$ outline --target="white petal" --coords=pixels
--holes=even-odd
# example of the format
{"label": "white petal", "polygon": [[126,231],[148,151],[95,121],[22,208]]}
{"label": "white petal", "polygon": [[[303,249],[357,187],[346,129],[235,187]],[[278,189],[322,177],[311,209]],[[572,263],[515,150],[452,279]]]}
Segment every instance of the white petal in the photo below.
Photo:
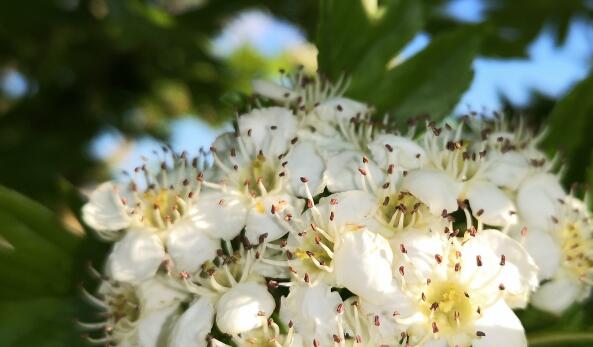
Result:
{"label": "white petal", "polygon": [[257,79],[252,81],[252,87],[253,91],[257,94],[279,102],[290,102],[296,100],[298,94],[290,89],[275,83],[265,80],[261,80]]}
{"label": "white petal", "polygon": [[406,317],[406,324],[420,323],[423,319],[422,314],[418,315],[418,304],[414,298],[400,290],[401,287],[396,286],[393,291],[373,300],[376,304],[363,298],[359,298],[361,313],[367,316],[368,321],[374,323],[374,317],[378,315],[382,324],[376,328],[381,341],[386,342],[386,341],[401,338],[400,333],[408,327],[407,325],[398,323],[394,318],[394,313],[397,312],[400,317]]}
{"label": "white petal", "polygon": [[[367,179],[360,173],[359,169],[363,167],[362,157],[365,156],[362,152],[354,151],[346,151],[328,158],[326,170],[324,175],[328,190],[335,193],[362,188],[369,183],[362,183]],[[383,184],[384,179],[384,175],[377,165],[371,161],[368,162],[368,173],[375,183],[377,185]]]}
{"label": "white petal", "polygon": [[478,337],[473,340],[472,346],[477,347],[527,347],[527,341],[523,327],[520,321],[513,311],[505,304],[503,300],[499,300],[498,302],[488,308],[483,310],[483,316],[475,322],[475,326],[476,330],[487,334],[483,337]]}
{"label": "white petal", "polygon": [[142,282],[136,288],[136,294],[137,296],[143,311],[151,311],[178,305],[179,303],[187,298],[188,294],[175,287],[171,278],[163,275],[164,276],[158,276]]}
{"label": "white petal", "polygon": [[220,248],[220,242],[211,238],[201,231],[198,230],[193,224],[188,221],[182,221],[173,225],[167,238],[167,251],[172,258],[177,271],[185,271],[191,273],[198,271],[203,263],[214,258],[218,249]]}
{"label": "white petal", "polygon": [[131,229],[126,232],[125,237],[114,244],[113,250],[109,257],[108,265],[109,267],[109,272],[115,280],[126,282],[137,282],[142,281],[154,276],[164,258],[165,254],[162,243],[157,235],[146,230],[142,229]]}
{"label": "white petal", "polygon": [[581,294],[581,288],[572,280],[568,278],[559,278],[543,284],[540,287],[534,294],[531,301],[532,305],[537,308],[554,314],[559,315],[571,305],[576,302]]}
{"label": "white petal", "polygon": [[[466,195],[471,207],[473,213],[476,218],[480,218],[482,222],[488,225],[499,226],[513,225],[517,222],[516,209],[511,199],[505,193],[492,183],[484,181],[479,181],[470,184]],[[482,212],[481,216],[477,216],[478,211]]]}
{"label": "white petal", "polygon": [[291,286],[289,296],[281,298],[280,312],[280,316],[284,322],[293,321],[296,332],[307,338],[306,344],[312,345],[312,340],[316,339],[324,346],[333,344],[333,334],[339,335],[338,326],[338,314],[336,310],[338,306],[343,301],[337,292],[332,292],[330,287],[323,283],[320,283],[311,287],[305,286]]}
{"label": "white petal", "polygon": [[559,204],[558,199],[563,199],[565,195],[557,177],[553,175],[545,173],[540,173],[526,179],[519,188],[517,199],[517,205],[520,217],[526,224],[544,231],[548,231],[553,227],[552,218],[558,215]]}
{"label": "white petal", "polygon": [[266,241],[273,241],[285,235],[289,231],[278,221],[278,217],[271,213],[273,206],[274,206],[275,213],[280,214],[283,210],[289,206],[291,200],[290,196],[282,194],[284,195],[267,195],[256,199],[254,207],[249,210],[247,218],[247,223],[245,229],[245,235],[252,244],[259,244],[259,239],[260,235],[267,234]]}
{"label": "white petal", "polygon": [[178,320],[173,329],[170,338],[169,346],[174,347],[207,347],[206,337],[212,328],[214,317],[214,307],[208,298],[202,297],[195,301],[181,316]]}
{"label": "white petal", "polygon": [[352,190],[346,192],[333,194],[327,197],[321,198],[317,206],[323,215],[329,218],[330,212],[334,212],[333,224],[337,226],[343,226],[347,224],[373,225],[369,221],[373,221],[378,209],[378,204],[376,198],[369,193],[359,190]]}
{"label": "white petal", "polygon": [[424,347],[447,347],[448,345],[447,340],[443,338],[439,338],[435,339],[434,338],[430,338],[421,346]]}
{"label": "white petal", "polygon": [[416,142],[406,137],[398,136],[390,134],[380,134],[368,146],[372,154],[372,156],[379,166],[385,168],[390,164],[395,164],[396,167],[405,170],[418,169],[426,160],[426,154],[423,148],[419,146]]}
{"label": "white petal", "polygon": [[[530,294],[538,286],[537,267],[532,259],[522,245],[505,234],[497,230],[490,229],[479,232],[476,236],[471,238],[464,244],[462,252],[464,262],[461,277],[474,279],[470,285],[473,288],[480,288],[497,293],[499,284],[504,284],[505,301],[512,307],[525,307]],[[476,258],[479,254],[482,260],[482,266],[477,266]],[[504,265],[500,265],[504,254]]]}
{"label": "white petal", "polygon": [[[244,282],[236,285],[224,294],[219,300],[216,306],[216,322],[218,327],[222,332],[230,334],[236,334],[260,327],[273,312],[275,307],[275,302],[273,297],[267,290],[266,286],[253,282]],[[259,316],[261,312],[264,316]]]}
{"label": "white petal", "polygon": [[233,195],[214,191],[200,194],[197,202],[189,213],[191,219],[198,230],[204,232],[214,239],[220,238],[226,240],[230,240],[237,236],[246,224],[247,209],[246,204],[240,197]]}
{"label": "white petal", "polygon": [[138,344],[133,344],[140,347],[152,347],[163,346],[166,342],[169,330],[177,316],[178,305],[174,305],[167,307],[150,311],[142,314],[136,325],[136,331],[138,342]]}
{"label": "white petal", "polygon": [[380,235],[372,232],[366,229],[350,231],[343,234],[336,247],[334,257],[334,269],[337,285],[345,287],[359,296],[373,302],[382,296],[393,291],[392,274],[391,266],[393,259],[393,255],[391,249],[387,240]]}
{"label": "white petal", "polygon": [[528,252],[532,257],[539,268],[539,279],[543,280],[551,278],[555,275],[559,268],[562,255],[562,251],[558,243],[549,233],[543,232],[530,228],[527,233],[524,244]]}
{"label": "white petal", "polygon": [[485,173],[487,179],[498,186],[507,188],[512,190],[516,190],[521,182],[527,175],[529,171],[529,161],[523,154],[513,151],[497,154],[491,161]]}
{"label": "white petal", "polygon": [[369,112],[368,106],[359,102],[349,99],[340,97],[340,98],[329,99],[323,102],[314,109],[313,112],[318,115],[321,120],[331,123],[346,122],[350,122],[351,119]]}
{"label": "white petal", "polygon": [[[237,151],[239,147],[235,134],[231,132],[225,132],[216,138],[211,147],[215,149],[218,157],[227,167],[231,167],[236,164],[230,161],[228,153],[229,153],[233,147]],[[218,182],[228,176],[218,165],[212,165],[203,171],[205,180],[214,182]],[[237,160],[238,165],[242,165],[248,160],[242,156],[237,156],[233,159]]]}
{"label": "white petal", "polygon": [[[440,231],[434,232],[430,232],[423,230],[410,229],[403,232],[399,233],[390,241],[395,255],[395,260],[393,266],[394,271],[399,271],[400,266],[404,266],[404,280],[408,283],[416,283],[421,286],[427,278],[433,277],[438,272],[442,277],[446,276],[445,271],[448,267],[446,253],[444,246],[446,243],[446,238]],[[436,254],[441,256],[444,264],[438,265],[435,259]],[[406,250],[406,257],[402,256],[400,248],[402,244]],[[417,277],[416,273],[422,275]],[[410,268],[411,263],[414,267]]]}
{"label": "white petal", "polygon": [[119,188],[112,182],[107,182],[102,184],[95,190],[91,194],[88,202],[84,205],[82,210],[84,222],[94,229],[100,231],[113,231],[127,228],[130,224],[125,207],[121,202],[121,198],[117,192]]}
{"label": "white petal", "polygon": [[402,189],[409,192],[426,204],[429,208],[432,214],[439,215],[445,210],[450,213],[456,211],[458,207],[457,203],[457,199],[461,192],[462,185],[443,172],[428,170],[414,170],[409,172],[404,178],[402,184]]}
{"label": "white petal", "polygon": [[[286,278],[284,279],[290,278],[290,272],[287,267],[279,266],[258,261],[254,263],[250,270],[251,272],[259,275],[264,277],[273,278]],[[271,257],[267,256],[266,259],[282,261],[286,261],[286,256],[283,254],[276,257]]]}
{"label": "white petal", "polygon": [[324,161],[318,153],[313,144],[306,142],[298,142],[290,151],[286,158],[287,163],[286,167],[288,171],[291,186],[293,191],[297,196],[306,197],[305,187],[300,178],[304,177],[308,179],[308,185],[311,192],[314,196],[322,192],[324,188],[323,175],[325,168]]}
{"label": "white petal", "polygon": [[285,152],[291,139],[295,137],[297,129],[297,123],[296,118],[288,108],[276,107],[256,109],[238,118],[238,127],[244,142],[248,149],[253,153],[257,153],[261,150],[264,154],[276,156]]}

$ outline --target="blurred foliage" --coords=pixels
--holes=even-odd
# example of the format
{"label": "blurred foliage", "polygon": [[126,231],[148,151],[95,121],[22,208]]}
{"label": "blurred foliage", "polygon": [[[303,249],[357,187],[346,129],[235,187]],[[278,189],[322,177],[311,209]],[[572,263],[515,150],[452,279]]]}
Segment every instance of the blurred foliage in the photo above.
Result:
{"label": "blurred foliage", "polygon": [[[108,169],[89,155],[89,143],[104,130],[115,128],[127,137],[149,134],[166,142],[170,121],[183,114],[195,114],[213,124],[228,121],[249,99],[249,79],[273,75],[278,68],[294,65],[294,55],[284,54],[273,58],[265,57],[251,47],[244,45],[228,56],[216,56],[212,51],[212,40],[232,18],[248,9],[259,8],[296,25],[319,48],[318,65],[322,74],[335,80],[344,74],[352,80],[348,94],[376,105],[380,114],[390,112],[398,122],[423,113],[436,118],[447,116],[473,81],[472,63],[476,57],[525,58],[529,44],[544,30],[551,30],[558,44],[565,41],[570,24],[575,20],[591,21],[593,14],[591,3],[585,0],[482,0],[484,7],[480,23],[468,23],[448,15],[445,9],[453,0],[304,0],[127,0],[42,0],[0,3],[0,75],[19,74],[25,82],[22,94],[13,95],[0,87],[0,184],[9,188],[0,188],[0,346],[82,346],[71,319],[88,316],[88,306],[82,302],[77,285],[82,281],[92,289],[85,267],[88,261],[101,265],[108,245],[98,242],[75,221],[83,201],[75,187],[108,177]],[[581,82],[558,101],[533,90],[530,104],[519,107],[506,100],[509,115],[526,113],[530,124],[540,128],[548,121],[550,133],[545,145],[550,151],[562,149],[566,183],[593,181],[593,138],[588,134],[593,125],[593,74]],[[530,308],[519,313],[535,345],[575,345],[593,331],[592,301],[577,305],[561,317],[552,317]],[[428,33],[432,39],[426,48],[403,62],[397,55],[419,33]],[[75,228],[64,226],[67,218]],[[36,203],[20,193],[42,202]]]}
{"label": "blurred foliage", "polygon": [[[70,346],[81,345],[80,332],[75,327],[74,321],[82,317],[88,317],[97,313],[81,298],[79,286],[83,283],[92,291],[92,283],[87,275],[89,264],[102,264],[108,246],[65,228],[53,212],[16,192],[0,186],[0,225],[3,241],[0,245],[0,322],[0,341],[3,346]],[[81,197],[70,186],[62,185],[73,210],[79,211],[82,203]]]}
{"label": "blurred foliage", "polygon": [[[55,182],[59,174],[78,185],[102,173],[88,154],[88,142],[106,127],[114,127],[128,135],[147,134],[163,139],[167,136],[169,119],[178,115],[192,112],[211,122],[223,122],[234,114],[219,100],[223,94],[237,86],[235,81],[245,81],[247,76],[237,76],[226,60],[214,56],[211,51],[211,40],[233,16],[245,9],[262,6],[290,19],[305,17],[310,20],[311,16],[302,13],[312,1],[287,1],[276,7],[276,1],[208,1],[183,11],[177,8],[175,14],[142,0],[119,1],[115,0],[45,0],[32,2],[1,2],[0,7],[0,71],[18,71],[28,83],[24,95],[16,98],[0,94],[0,156],[3,165],[11,170],[0,170],[0,183],[13,187],[52,206],[58,194]],[[267,62],[259,61],[253,67],[267,66]],[[252,73],[254,69],[237,71]]]}

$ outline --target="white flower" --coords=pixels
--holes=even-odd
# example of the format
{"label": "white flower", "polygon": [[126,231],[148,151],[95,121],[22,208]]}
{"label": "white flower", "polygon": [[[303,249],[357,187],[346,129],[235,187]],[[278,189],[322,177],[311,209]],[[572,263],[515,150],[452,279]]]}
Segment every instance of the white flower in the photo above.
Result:
{"label": "white flower", "polygon": [[489,162],[486,175],[490,181],[499,186],[516,191],[522,180],[533,174],[547,172],[555,165],[555,160],[549,160],[543,152],[536,147],[545,136],[545,131],[535,134],[525,126],[524,118],[519,118],[516,125],[503,118],[495,119],[493,123],[482,121],[477,124],[480,133],[481,143],[486,145],[487,149],[486,157]]}
{"label": "white flower", "polygon": [[[390,316],[381,311],[373,313],[371,304],[362,310],[369,315],[375,314],[382,325],[384,320],[390,319],[407,327],[411,344],[435,343],[440,346],[493,346],[504,341],[505,345],[527,346],[523,328],[509,306],[521,306],[530,292],[537,284],[537,269],[528,254],[518,243],[499,231],[493,230],[478,230],[475,237],[467,235],[463,240],[434,232],[429,233],[410,230],[401,234],[391,242],[398,250],[394,262],[394,270],[400,273],[396,278],[399,283],[395,288],[401,288],[400,296],[404,293],[416,303],[416,310],[410,310],[410,305],[401,304],[399,309]],[[383,302],[375,301],[379,309],[396,306],[388,296],[378,296]]]}
{"label": "white flower", "polygon": [[590,294],[593,283],[593,251],[591,247],[593,238],[591,231],[593,227],[593,221],[586,205],[578,199],[568,196],[561,200],[560,207],[555,215],[556,222],[552,223],[552,229],[546,232],[532,227],[524,237],[525,246],[540,268],[540,280],[546,280],[533,297],[532,304],[536,307],[555,314],[560,314],[573,303],[584,301]]}
{"label": "white flower", "polygon": [[128,182],[111,181],[102,184],[90,194],[89,202],[83,206],[83,219],[90,226],[102,237],[108,240],[115,240],[122,236],[120,230],[132,227],[141,227],[157,233],[166,231],[173,224],[183,219],[191,208],[198,196],[201,185],[200,178],[202,166],[202,160],[199,156],[190,162],[185,153],[177,154],[163,146],[165,158],[161,163],[158,170],[151,169],[149,165],[144,165],[135,169]]}
{"label": "white flower", "polygon": [[216,304],[216,323],[218,327],[222,332],[230,334],[237,334],[251,330],[259,327],[266,323],[267,318],[272,314],[275,308],[275,304],[274,299],[268,291],[265,285],[260,284],[253,282],[246,282],[244,283],[239,283],[223,294]]}
{"label": "white flower", "polygon": [[101,330],[105,335],[99,338],[87,337],[90,342],[97,344],[108,344],[120,346],[159,346],[162,340],[166,340],[170,332],[170,323],[177,319],[180,303],[187,299],[187,294],[172,287],[169,279],[164,277],[156,277],[141,283],[136,287],[126,283],[109,280],[102,281],[98,291],[98,298],[84,291],[86,298],[104,312],[105,322],[91,323],[78,323],[83,328],[89,330]]}
{"label": "white flower", "polygon": [[107,264],[107,272],[117,280],[137,283],[154,275],[162,261],[166,259],[165,246],[173,259],[176,272],[183,271],[195,272],[201,264],[213,258],[219,246],[218,235],[210,236],[202,232],[188,216],[198,214],[197,210],[203,203],[200,194],[203,178],[201,158],[196,158],[190,162],[185,153],[179,155],[164,147],[164,160],[157,171],[153,172],[147,165],[136,168],[128,183],[113,181],[102,184],[91,194],[89,202],[83,207],[83,215],[85,222],[94,228],[102,238],[116,242]]}
{"label": "white flower", "polygon": [[513,309],[532,305],[556,314],[589,296],[593,282],[593,220],[584,203],[564,193],[557,176],[551,173],[555,165],[537,147],[539,140],[521,123],[514,129],[509,122],[451,118],[456,127],[428,122],[426,132],[416,137],[414,125],[402,134],[392,131],[386,119],[376,123],[369,105],[342,96],[347,83],[332,85],[318,76],[310,79],[301,72],[283,77],[279,85],[263,81],[253,81],[255,92],[282,107],[255,108],[237,118],[235,131],[220,135],[207,153],[191,161],[163,146],[156,171],[145,164],[128,175],[129,180],[105,182],[93,192],[83,210],[84,221],[104,239],[115,242],[105,267],[98,298],[82,291],[102,312],[102,321],[79,324],[90,331],[89,342],[116,346],[275,347],[376,346],[527,347],[525,332]]}
{"label": "white flower", "polygon": [[342,326],[339,315],[339,309],[344,306],[342,300],[337,292],[332,292],[330,287],[323,283],[310,286],[295,285],[291,287],[288,296],[281,299],[280,312],[281,319],[285,322],[292,322],[294,325],[295,332],[305,337],[305,345],[313,345],[313,339],[322,346],[327,346],[333,343],[333,336],[343,336]]}
{"label": "white flower", "polygon": [[427,160],[422,168],[409,171],[403,180],[401,189],[411,193],[428,206],[432,214],[443,214],[452,213],[458,209],[458,201],[468,200],[474,217],[486,224],[496,226],[508,227],[517,223],[516,209],[512,199],[496,185],[489,181],[486,175],[489,165],[484,147],[473,148],[462,138],[463,122],[454,129],[448,126],[444,128],[437,128],[432,124],[427,125],[430,130],[423,136]]}
{"label": "white flower", "polygon": [[220,180],[220,185],[204,181],[205,185],[214,189],[203,193],[191,217],[198,229],[213,237],[220,237],[228,241],[237,236],[242,229],[246,227],[248,240],[254,244],[259,243],[262,235],[266,234],[266,241],[272,241],[284,235],[285,231],[277,222],[275,215],[298,204],[294,195],[306,197],[320,193],[323,189],[323,177],[324,165],[315,148],[307,143],[299,143],[296,137],[296,117],[287,109],[275,107],[253,111],[238,118],[238,136],[231,138],[229,133],[218,138],[211,150],[218,176],[213,178]]}

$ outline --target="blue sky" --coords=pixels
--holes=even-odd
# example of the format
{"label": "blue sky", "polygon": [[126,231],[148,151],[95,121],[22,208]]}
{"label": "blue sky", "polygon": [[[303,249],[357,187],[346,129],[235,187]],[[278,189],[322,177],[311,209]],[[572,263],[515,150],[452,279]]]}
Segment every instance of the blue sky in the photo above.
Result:
{"label": "blue sky", "polygon": [[[562,95],[575,83],[587,75],[593,55],[593,28],[582,21],[573,21],[566,43],[560,47],[555,46],[549,30],[544,30],[528,49],[527,59],[499,60],[480,57],[473,64],[475,76],[470,88],[463,96],[456,109],[457,114],[472,110],[481,110],[490,111],[499,109],[501,105],[500,95],[503,94],[517,104],[528,104],[529,90],[535,88],[545,94],[552,96]],[[221,55],[226,55],[247,42],[267,56],[273,56],[305,42],[304,37],[298,29],[286,22],[273,18],[262,12],[253,11],[240,14],[214,41],[214,51]],[[189,117],[173,122],[171,143],[176,150],[187,150],[193,154],[197,153],[199,147],[206,147],[223,129],[213,129],[199,120]],[[480,22],[484,7],[479,0],[456,0],[445,10],[451,15],[469,22]],[[91,149],[93,154],[98,157],[109,157],[123,141],[120,135],[112,131],[108,131],[97,139]],[[138,164],[140,154],[149,154],[155,144],[150,138],[141,138],[122,162],[127,162],[124,166],[119,165],[118,169],[132,167]],[[419,33],[400,54],[400,59],[407,59],[425,47],[430,41],[430,37],[424,33]]]}

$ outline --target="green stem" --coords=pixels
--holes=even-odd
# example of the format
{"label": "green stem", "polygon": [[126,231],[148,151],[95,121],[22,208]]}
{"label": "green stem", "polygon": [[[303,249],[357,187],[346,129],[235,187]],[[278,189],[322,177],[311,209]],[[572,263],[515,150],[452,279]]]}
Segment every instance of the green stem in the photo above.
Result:
{"label": "green stem", "polygon": [[529,345],[530,347],[537,346],[543,346],[553,344],[558,344],[567,345],[573,343],[583,343],[588,342],[593,343],[593,333],[566,332],[566,333],[558,332],[560,333],[553,333],[541,334],[533,335],[528,337]]}

